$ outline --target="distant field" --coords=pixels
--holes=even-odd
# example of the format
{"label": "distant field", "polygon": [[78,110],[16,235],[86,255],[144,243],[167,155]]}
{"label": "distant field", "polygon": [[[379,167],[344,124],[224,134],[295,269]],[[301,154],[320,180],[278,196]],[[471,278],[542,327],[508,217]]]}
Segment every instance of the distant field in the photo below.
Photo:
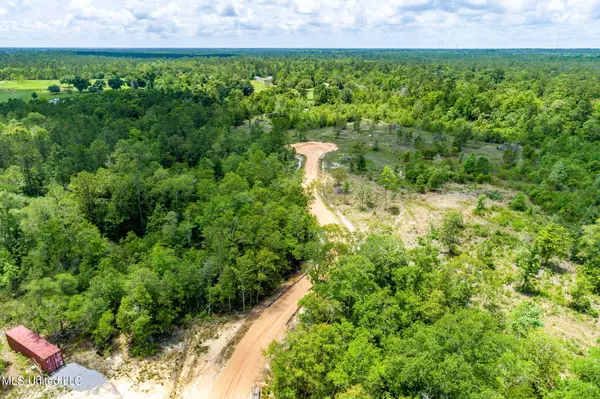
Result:
{"label": "distant field", "polygon": [[253,85],[255,92],[259,93],[260,92],[270,87],[274,87],[274,85],[272,84],[268,87],[266,83],[254,80],[252,80],[251,83]]}
{"label": "distant field", "polygon": [[57,80],[26,80],[22,81],[0,81],[0,102],[7,101],[12,98],[16,99],[29,100],[31,99],[31,94],[35,92],[42,98],[47,98],[49,99],[57,97],[65,97],[74,95],[77,91],[75,90],[71,93],[53,94],[47,91],[48,86],[55,84],[60,86],[60,82]]}
{"label": "distant field", "polygon": [[6,101],[11,98],[17,98],[25,100],[31,99],[31,94],[36,91],[40,96],[45,95],[51,96],[47,89],[49,85],[56,84],[61,84],[56,80],[27,80],[23,81],[0,81],[0,101]]}

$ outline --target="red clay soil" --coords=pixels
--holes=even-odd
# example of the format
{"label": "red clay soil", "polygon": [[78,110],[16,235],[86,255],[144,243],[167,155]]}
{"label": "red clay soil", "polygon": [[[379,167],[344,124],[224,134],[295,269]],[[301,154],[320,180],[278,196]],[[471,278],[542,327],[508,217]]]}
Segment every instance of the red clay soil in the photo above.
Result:
{"label": "red clay soil", "polygon": [[[210,399],[247,399],[252,397],[252,388],[259,380],[265,365],[265,361],[262,351],[268,347],[270,343],[283,338],[287,328],[287,324],[297,310],[299,300],[310,291],[311,284],[307,277],[304,277],[283,294],[276,302],[264,310],[240,341],[212,390]],[[305,173],[305,186],[318,178],[319,174],[319,161],[326,153],[337,150],[337,145],[329,143],[307,142],[292,145],[298,153],[306,156]],[[326,207],[321,198],[317,195],[311,206],[311,213],[317,217],[318,222],[322,225],[340,223],[335,215]]]}

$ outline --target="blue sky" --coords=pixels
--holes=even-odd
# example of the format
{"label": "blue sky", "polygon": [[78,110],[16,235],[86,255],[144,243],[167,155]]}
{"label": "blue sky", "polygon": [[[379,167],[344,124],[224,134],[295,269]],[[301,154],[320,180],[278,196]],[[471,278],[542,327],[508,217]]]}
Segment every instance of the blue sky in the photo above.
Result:
{"label": "blue sky", "polygon": [[559,47],[600,47],[600,0],[449,0],[171,0],[0,0],[0,47],[301,47],[476,48],[555,47],[559,38]]}

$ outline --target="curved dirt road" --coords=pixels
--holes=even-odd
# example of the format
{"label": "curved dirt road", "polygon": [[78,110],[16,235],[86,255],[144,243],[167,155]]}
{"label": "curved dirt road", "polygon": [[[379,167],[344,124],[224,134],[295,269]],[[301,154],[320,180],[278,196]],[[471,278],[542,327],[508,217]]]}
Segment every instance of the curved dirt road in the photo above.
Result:
{"label": "curved dirt road", "polygon": [[[282,339],[285,334],[288,322],[297,310],[297,303],[311,289],[311,283],[305,276],[295,284],[259,316],[238,344],[235,350],[218,379],[210,395],[210,399],[246,399],[251,398],[251,390],[255,383],[260,377],[265,365],[265,361],[262,352],[272,341]],[[307,142],[292,145],[298,153],[306,156],[305,173],[305,186],[317,179],[319,175],[319,161],[322,156],[329,152],[337,150],[337,145],[329,143]],[[317,195],[311,206],[311,211],[321,225],[341,223],[336,217],[326,206],[321,198]]]}
{"label": "curved dirt road", "polygon": [[[292,146],[298,154],[306,156],[305,171],[305,176],[304,185],[306,186],[318,179],[320,168],[320,159],[328,152],[336,151],[339,148],[334,144],[330,143],[308,142],[297,143]],[[326,206],[322,199],[319,195],[316,195],[310,207],[311,213],[316,216],[320,225],[337,224],[340,222],[336,217]]]}

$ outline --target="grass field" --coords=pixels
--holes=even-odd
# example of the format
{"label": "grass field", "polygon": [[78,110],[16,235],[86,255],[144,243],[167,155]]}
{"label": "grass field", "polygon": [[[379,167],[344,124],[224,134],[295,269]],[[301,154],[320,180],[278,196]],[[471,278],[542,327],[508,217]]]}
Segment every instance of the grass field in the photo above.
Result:
{"label": "grass field", "polygon": [[[0,102],[5,102],[11,99],[20,99],[27,101],[31,99],[31,96],[34,92],[38,94],[39,98],[49,100],[58,97],[67,97],[79,94],[77,90],[73,89],[70,93],[65,92],[57,93],[51,93],[47,90],[49,86],[55,84],[61,86],[59,80],[25,80],[23,81],[0,81]],[[255,92],[260,92],[268,88],[265,82],[251,81],[252,85],[254,86]],[[123,89],[128,89],[126,85]],[[111,90],[107,86],[106,90]]]}
{"label": "grass field", "polygon": [[31,99],[31,94],[34,92],[41,96],[51,96],[47,89],[49,85],[60,84],[57,80],[27,80],[23,81],[0,81],[0,101],[6,101],[11,98],[17,98],[25,100]]}
{"label": "grass field", "polygon": [[60,94],[55,94],[48,92],[48,86],[56,84],[60,86],[60,82],[57,80],[25,80],[23,81],[0,81],[0,102],[7,101],[12,98],[17,99],[21,99],[25,101],[30,100],[32,92],[36,92],[40,98],[46,99],[50,99],[58,97],[65,97],[77,94],[77,89],[70,93],[61,92]]}
{"label": "grass field", "polygon": [[[253,86],[256,93],[263,91],[268,88],[266,84],[266,83],[254,80],[252,80],[251,83]],[[273,86],[272,84],[271,87]]]}

